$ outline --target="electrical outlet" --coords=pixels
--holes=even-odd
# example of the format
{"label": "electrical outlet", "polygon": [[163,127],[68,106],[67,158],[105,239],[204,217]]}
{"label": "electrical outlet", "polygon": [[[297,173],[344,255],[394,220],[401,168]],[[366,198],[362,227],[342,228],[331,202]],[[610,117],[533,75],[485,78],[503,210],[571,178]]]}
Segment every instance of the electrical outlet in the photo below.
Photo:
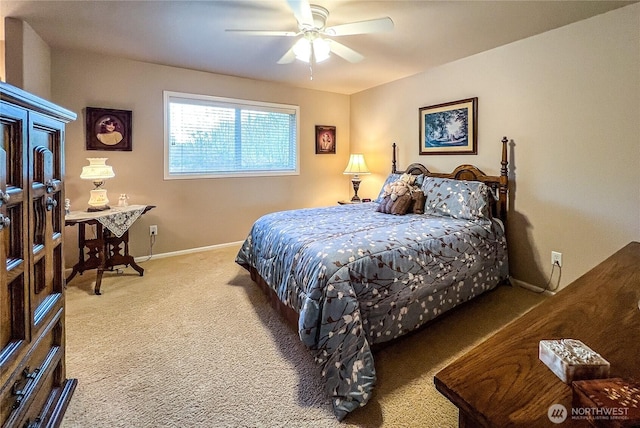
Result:
{"label": "electrical outlet", "polygon": [[554,251],[552,251],[551,254],[551,259],[552,265],[558,264],[557,265],[560,267],[562,267],[562,253]]}
{"label": "electrical outlet", "polygon": [[150,234],[151,236],[155,236],[158,235],[158,230],[157,225],[150,225]]}

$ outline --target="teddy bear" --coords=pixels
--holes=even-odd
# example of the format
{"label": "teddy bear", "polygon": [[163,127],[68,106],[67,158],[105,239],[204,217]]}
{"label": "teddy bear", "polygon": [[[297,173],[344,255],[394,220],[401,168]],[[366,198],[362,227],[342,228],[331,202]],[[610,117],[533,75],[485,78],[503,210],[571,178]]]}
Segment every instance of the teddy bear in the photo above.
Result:
{"label": "teddy bear", "polygon": [[399,179],[385,186],[384,189],[383,197],[390,196],[391,200],[395,201],[399,197],[403,196],[411,191],[411,187],[415,184],[416,177],[410,174],[403,174]]}
{"label": "teddy bear", "polygon": [[[416,176],[409,174],[403,174],[398,180],[386,185],[383,189],[383,199],[377,210],[380,212],[400,215],[405,214],[412,208],[412,212],[417,213],[422,213],[424,204],[424,194],[415,184]],[[420,207],[420,201],[422,201],[422,207]],[[422,193],[422,198],[419,197]]]}

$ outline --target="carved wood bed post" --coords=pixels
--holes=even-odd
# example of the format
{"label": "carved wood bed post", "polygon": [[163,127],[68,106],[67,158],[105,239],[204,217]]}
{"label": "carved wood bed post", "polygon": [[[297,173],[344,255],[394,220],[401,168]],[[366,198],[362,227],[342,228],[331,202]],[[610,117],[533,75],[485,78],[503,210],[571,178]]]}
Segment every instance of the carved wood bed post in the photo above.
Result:
{"label": "carved wood bed post", "polygon": [[505,135],[502,140],[502,155],[500,176],[499,195],[500,218],[502,218],[506,228],[507,201],[508,187],[508,170],[507,147],[508,140]]}
{"label": "carved wood bed post", "polygon": [[392,146],[392,173],[396,173],[396,143],[394,142]]}

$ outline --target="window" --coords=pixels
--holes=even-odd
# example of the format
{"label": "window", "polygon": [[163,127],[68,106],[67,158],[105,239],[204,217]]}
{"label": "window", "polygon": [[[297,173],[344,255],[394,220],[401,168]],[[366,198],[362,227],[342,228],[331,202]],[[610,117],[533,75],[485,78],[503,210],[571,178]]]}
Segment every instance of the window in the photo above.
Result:
{"label": "window", "polygon": [[299,107],[295,106],[164,91],[165,122],[165,179],[202,178],[278,175],[299,175],[298,125]]}

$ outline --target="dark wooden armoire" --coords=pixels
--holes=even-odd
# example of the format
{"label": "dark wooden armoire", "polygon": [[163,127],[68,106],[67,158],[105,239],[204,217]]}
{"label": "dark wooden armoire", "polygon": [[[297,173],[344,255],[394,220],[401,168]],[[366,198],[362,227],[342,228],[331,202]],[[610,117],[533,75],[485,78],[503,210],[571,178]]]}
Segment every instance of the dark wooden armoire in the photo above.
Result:
{"label": "dark wooden armoire", "polygon": [[0,424],[4,427],[54,427],[59,425],[77,383],[76,379],[67,379],[65,367],[65,309],[63,245],[64,211],[64,152],[65,124],[76,119],[76,114],[6,83],[0,82],[0,261],[0,399]]}

